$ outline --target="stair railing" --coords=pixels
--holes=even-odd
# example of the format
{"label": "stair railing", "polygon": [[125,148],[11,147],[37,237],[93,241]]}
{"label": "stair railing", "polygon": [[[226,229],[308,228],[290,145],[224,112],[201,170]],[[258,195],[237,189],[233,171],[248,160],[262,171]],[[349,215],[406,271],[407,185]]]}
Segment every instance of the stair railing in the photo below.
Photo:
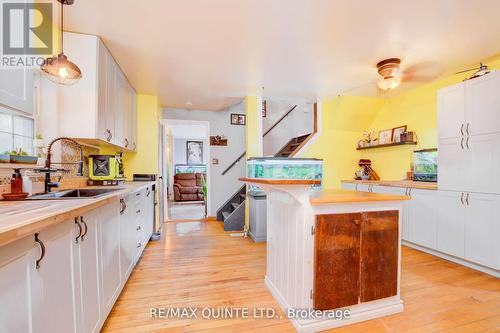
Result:
{"label": "stair railing", "polygon": [[[295,105],[288,111],[266,131],[263,135],[264,138],[268,133],[269,133],[280,123],[295,109],[296,109],[297,105]],[[237,164],[238,164],[241,159],[245,157],[246,153],[246,151],[245,151],[235,159],[222,173],[222,175],[224,175],[228,172]]]}

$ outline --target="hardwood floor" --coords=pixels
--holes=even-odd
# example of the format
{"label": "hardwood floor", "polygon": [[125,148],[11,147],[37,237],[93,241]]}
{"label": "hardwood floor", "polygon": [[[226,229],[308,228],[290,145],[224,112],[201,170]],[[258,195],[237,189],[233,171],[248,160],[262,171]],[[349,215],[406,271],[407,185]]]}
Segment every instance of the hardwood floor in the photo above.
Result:
{"label": "hardwood floor", "polygon": [[[280,319],[202,319],[162,319],[150,318],[150,308],[161,307],[250,307],[272,307],[282,315],[278,305],[267,290],[263,282],[265,271],[265,243],[255,243],[248,239],[233,237],[224,232],[221,222],[183,222],[165,224],[166,235],[160,242],[150,242],[113,309],[103,329],[104,332],[295,332],[292,326],[285,316]],[[336,333],[381,332],[447,332],[451,333],[466,332],[500,332],[500,279],[495,278],[412,249],[404,247],[402,259],[402,296],[405,308],[403,313],[331,330]]]}

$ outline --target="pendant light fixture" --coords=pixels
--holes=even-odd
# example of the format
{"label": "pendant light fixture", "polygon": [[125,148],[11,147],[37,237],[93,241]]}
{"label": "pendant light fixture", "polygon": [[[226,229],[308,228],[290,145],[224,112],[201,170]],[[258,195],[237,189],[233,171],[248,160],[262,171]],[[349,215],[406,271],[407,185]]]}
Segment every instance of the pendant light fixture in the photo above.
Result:
{"label": "pendant light fixture", "polygon": [[81,71],[76,64],[70,61],[64,53],[63,29],[64,27],[64,5],[72,5],[75,0],[56,0],[61,3],[61,25],[60,29],[61,49],[61,53],[55,56],[46,59],[40,68],[47,76],[50,80],[58,84],[69,85],[76,83],[82,76]]}

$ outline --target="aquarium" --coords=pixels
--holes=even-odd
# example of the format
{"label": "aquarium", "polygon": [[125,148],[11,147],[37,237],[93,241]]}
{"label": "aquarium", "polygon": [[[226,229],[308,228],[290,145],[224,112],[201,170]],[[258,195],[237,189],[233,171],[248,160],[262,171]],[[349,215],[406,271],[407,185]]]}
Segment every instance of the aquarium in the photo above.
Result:
{"label": "aquarium", "polygon": [[195,164],[197,165],[191,164],[176,164],[174,168],[174,174],[183,173],[201,173],[205,174],[207,173],[207,169],[206,165],[202,164]]}
{"label": "aquarium", "polygon": [[426,149],[424,150],[414,151],[413,160],[413,181],[420,181],[437,182],[437,161],[438,153],[437,149]]}
{"label": "aquarium", "polygon": [[[323,160],[319,159],[286,158],[271,158],[252,158],[247,161],[247,177],[252,178],[279,179],[307,179],[322,180],[323,172]],[[257,186],[251,186],[248,192],[257,191],[261,191]]]}

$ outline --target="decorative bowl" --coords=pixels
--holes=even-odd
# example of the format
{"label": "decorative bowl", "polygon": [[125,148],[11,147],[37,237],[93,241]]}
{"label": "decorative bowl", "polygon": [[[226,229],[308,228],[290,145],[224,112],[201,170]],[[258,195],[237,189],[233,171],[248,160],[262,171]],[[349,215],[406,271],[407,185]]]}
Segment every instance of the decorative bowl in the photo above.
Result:
{"label": "decorative bowl", "polygon": [[11,163],[28,164],[37,164],[38,158],[39,157],[33,156],[26,156],[14,155],[10,155],[10,161]]}

